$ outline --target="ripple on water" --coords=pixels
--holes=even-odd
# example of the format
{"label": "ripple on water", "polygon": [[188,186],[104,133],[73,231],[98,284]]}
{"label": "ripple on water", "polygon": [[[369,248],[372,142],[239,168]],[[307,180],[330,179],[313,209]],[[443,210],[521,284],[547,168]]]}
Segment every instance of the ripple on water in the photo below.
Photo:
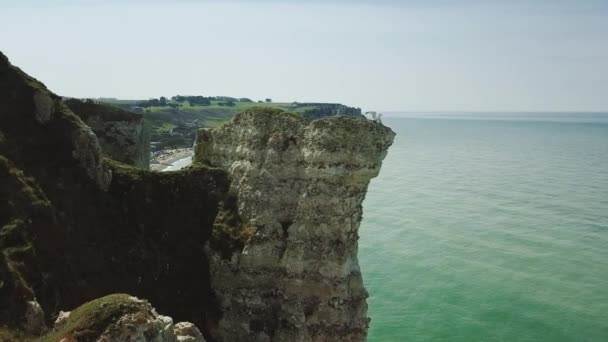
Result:
{"label": "ripple on water", "polygon": [[398,135],[383,165],[380,176],[372,181],[364,205],[364,218],[361,226],[359,256],[366,286],[369,291],[370,341],[608,341],[608,247],[608,125],[544,122],[425,119],[389,119],[385,121]]}

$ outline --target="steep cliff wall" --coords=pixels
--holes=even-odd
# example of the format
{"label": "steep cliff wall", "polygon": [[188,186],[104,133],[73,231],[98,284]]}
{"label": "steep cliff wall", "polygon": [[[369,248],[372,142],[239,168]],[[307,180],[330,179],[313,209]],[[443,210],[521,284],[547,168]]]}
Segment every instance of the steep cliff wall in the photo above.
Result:
{"label": "steep cliff wall", "polygon": [[333,117],[309,121],[297,115],[270,109],[255,109],[237,115],[232,121],[220,128],[200,130],[197,142],[195,161],[221,167],[230,173],[234,198],[226,201],[214,228],[213,236],[208,248],[212,285],[224,315],[212,333],[220,341],[365,341],[368,325],[366,297],[357,258],[358,229],[362,216],[362,205],[370,179],[378,175],[381,165],[395,134],[383,125],[363,119],[348,117]]}
{"label": "steep cliff wall", "polygon": [[89,102],[85,102],[75,99],[70,99],[65,101],[70,110],[80,117],[93,131],[97,137],[102,149],[103,153],[115,160],[142,168],[148,169],[150,162],[150,137],[151,133],[150,129],[143,119],[143,115],[127,111],[120,108],[98,103]]}
{"label": "steep cliff wall", "polygon": [[[169,329],[196,332],[190,325],[170,325],[146,304],[124,295],[103,297],[120,291],[149,300],[159,311],[178,320],[194,321],[210,341],[308,341],[364,340],[367,332],[366,297],[357,260],[357,232],[361,218],[361,206],[370,179],[376,176],[395,133],[380,124],[353,117],[334,117],[310,121],[298,115],[270,109],[252,109],[220,128],[200,132],[195,165],[183,171],[159,173],[137,168],[103,157],[103,150],[93,130],[52,92],[14,66],[0,52],[0,341],[28,340],[43,334],[43,342],[66,338],[71,341],[151,339],[161,336],[178,337],[164,334]],[[61,311],[74,310],[71,316],[47,333]]]}
{"label": "steep cliff wall", "polygon": [[[90,300],[115,292],[124,292],[150,300],[159,311],[172,316],[177,320],[193,321],[204,331],[206,321],[213,321],[216,306],[211,293],[204,246],[210,235],[220,202],[227,194],[229,185],[227,175],[224,171],[199,165],[180,172],[158,173],[132,167],[115,161],[103,159],[101,147],[94,132],[57,97],[40,83],[9,63],[7,58],[0,53],[0,341],[37,336],[50,326],[60,310],[71,310]],[[88,341],[92,339],[77,339],[73,341]]]}

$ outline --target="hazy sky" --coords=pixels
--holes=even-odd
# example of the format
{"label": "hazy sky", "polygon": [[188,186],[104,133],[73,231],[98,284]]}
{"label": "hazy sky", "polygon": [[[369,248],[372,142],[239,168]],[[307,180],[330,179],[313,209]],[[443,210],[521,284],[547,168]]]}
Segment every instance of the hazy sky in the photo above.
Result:
{"label": "hazy sky", "polygon": [[176,95],[224,95],[257,99],[270,97],[278,101],[313,101],[336,102],[377,110],[500,110],[508,111],[557,110],[608,110],[608,0],[552,1],[413,1],[194,1],[0,0],[0,48],[14,63],[61,95],[80,97],[144,98]]}

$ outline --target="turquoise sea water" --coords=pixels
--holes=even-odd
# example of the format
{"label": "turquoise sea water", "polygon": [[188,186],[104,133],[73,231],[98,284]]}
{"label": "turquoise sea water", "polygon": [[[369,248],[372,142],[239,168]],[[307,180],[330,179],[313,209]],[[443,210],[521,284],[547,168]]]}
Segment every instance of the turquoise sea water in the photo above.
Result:
{"label": "turquoise sea water", "polygon": [[427,115],[423,118],[386,118],[384,122],[398,134],[385,160],[379,177],[372,180],[364,207],[364,217],[360,231],[359,257],[365,283],[369,293],[370,341],[608,341],[608,114],[530,114],[481,115]]}

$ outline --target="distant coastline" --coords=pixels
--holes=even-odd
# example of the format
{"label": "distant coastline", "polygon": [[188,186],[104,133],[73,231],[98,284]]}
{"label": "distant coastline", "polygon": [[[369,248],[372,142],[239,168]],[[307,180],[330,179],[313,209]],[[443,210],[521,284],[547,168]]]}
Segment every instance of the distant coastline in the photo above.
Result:
{"label": "distant coastline", "polygon": [[183,159],[190,158],[193,156],[193,148],[179,148],[177,149],[172,149],[162,150],[154,153],[152,157],[150,166],[150,170],[155,171],[162,171],[170,167],[175,163]]}
{"label": "distant coastline", "polygon": [[477,112],[449,111],[435,111],[431,112],[419,111],[384,111],[385,118],[404,118],[427,119],[442,119],[465,120],[487,120],[541,122],[583,123],[587,123],[608,124],[608,111],[604,112],[586,112],[582,111],[572,112],[488,112],[481,111]]}

